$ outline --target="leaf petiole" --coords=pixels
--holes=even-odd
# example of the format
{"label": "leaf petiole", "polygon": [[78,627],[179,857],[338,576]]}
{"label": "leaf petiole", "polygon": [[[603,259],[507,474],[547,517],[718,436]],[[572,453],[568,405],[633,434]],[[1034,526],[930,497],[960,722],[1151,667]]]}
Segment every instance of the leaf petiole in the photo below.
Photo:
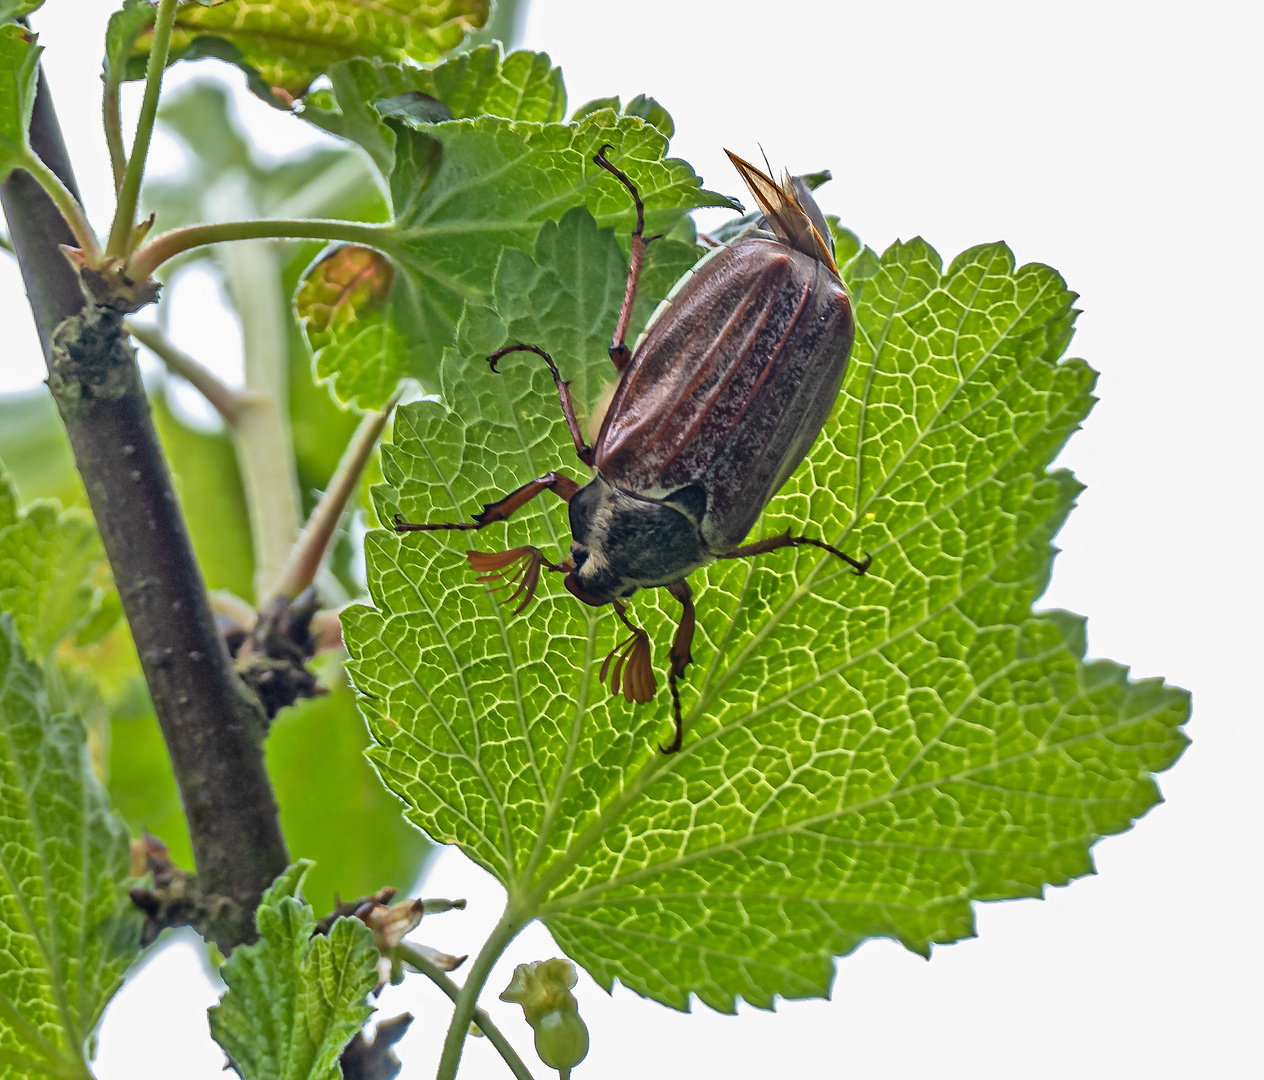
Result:
{"label": "leaf petiole", "polygon": [[511,902],[477,956],[468,976],[455,1001],[455,1009],[445,1040],[436,1080],[454,1080],[470,1025],[475,1018],[478,997],[497,960],[520,930],[531,920]]}
{"label": "leaf petiole", "polygon": [[144,280],[166,261],[192,248],[230,241],[260,239],[311,239],[338,240],[378,247],[388,226],[341,220],[304,218],[300,219],[261,219],[245,221],[201,224],[174,229],[157,237],[138,252],[130,262],[128,272],[132,280]]}
{"label": "leaf petiole", "polygon": [[380,412],[366,414],[346,448],[322,496],[310,516],[299,539],[294,545],[279,579],[270,590],[274,597],[292,601],[313,582],[339,522],[352,496],[393,411],[403,393],[401,388],[389,399]]}
{"label": "leaf petiole", "polygon": [[100,247],[96,236],[78,200],[60,179],[33,151],[29,151],[21,162],[21,167],[39,183],[65,219],[89,264],[100,260]]}
{"label": "leaf petiole", "polygon": [[[156,18],[146,73],[145,91],[131,156],[126,165],[118,192],[118,202],[107,245],[107,255],[125,256],[130,248],[141,183],[155,120],[162,80],[166,64],[178,0],[160,0]],[[108,92],[107,86],[107,136],[109,131]],[[116,150],[112,145],[112,160]],[[119,138],[121,150],[121,132]]]}
{"label": "leaf petiole", "polygon": [[[473,1015],[474,1021],[501,1055],[517,1080],[533,1080],[530,1071],[503,1034],[495,1025],[484,1010],[476,1008]],[[393,950],[398,958],[430,979],[456,1004],[462,991],[453,980],[421,954],[404,943]]]}
{"label": "leaf petiole", "polygon": [[107,76],[103,96],[103,121],[116,194],[120,191],[125,177],[127,160],[123,139],[121,122],[120,84],[114,76]]}

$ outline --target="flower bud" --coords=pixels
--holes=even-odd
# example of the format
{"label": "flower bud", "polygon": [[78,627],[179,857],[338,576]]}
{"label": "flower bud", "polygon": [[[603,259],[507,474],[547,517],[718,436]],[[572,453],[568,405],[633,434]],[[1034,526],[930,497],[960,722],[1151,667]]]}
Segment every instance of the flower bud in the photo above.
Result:
{"label": "flower bud", "polygon": [[578,1064],[585,1058],[589,1048],[589,1035],[585,1024],[576,1011],[554,1011],[544,1015],[535,1027],[535,1046],[540,1059],[551,1068],[566,1071]]}
{"label": "flower bud", "polygon": [[568,960],[555,959],[517,966],[510,984],[500,996],[501,1000],[516,1002],[522,1006],[527,1020],[534,1030],[536,1049],[543,1063],[567,1076],[572,1068],[583,1060],[589,1048],[589,1036],[586,1026],[578,1013],[578,1004],[571,990],[577,983],[577,972]]}

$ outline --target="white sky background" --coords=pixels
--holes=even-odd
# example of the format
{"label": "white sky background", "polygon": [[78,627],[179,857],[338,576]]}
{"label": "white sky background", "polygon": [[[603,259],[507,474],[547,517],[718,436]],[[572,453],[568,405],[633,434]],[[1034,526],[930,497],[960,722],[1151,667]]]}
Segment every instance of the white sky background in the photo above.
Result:
{"label": "white sky background", "polygon": [[[737,1079],[789,1075],[898,1080],[927,1077],[1232,1078],[1260,1075],[1261,833],[1260,584],[1261,241],[1261,4],[1218,3],[738,2],[534,0],[522,44],[547,50],[565,69],[572,106],[598,95],[652,93],[674,113],[674,149],[721,191],[740,192],[720,147],[802,171],[831,167],[836,179],[817,198],[875,248],[921,233],[948,259],[966,246],[1003,237],[1022,261],[1048,262],[1062,271],[1084,310],[1072,349],[1101,372],[1098,407],[1060,459],[1088,486],[1064,531],[1046,604],[1089,616],[1089,653],[1131,664],[1136,677],[1162,676],[1194,692],[1193,745],[1161,782],[1166,801],[1130,832],[1095,848],[1099,874],[1036,900],[980,906],[977,939],[936,950],[929,964],[889,942],[872,942],[839,963],[833,1002],[783,1003],[776,1013],[678,1015],[617,988],[612,1000],[584,977],[578,992],[593,1044],[577,1080],[720,1074]],[[223,1059],[206,1034],[204,1010],[217,993],[200,975],[192,946],[178,946],[150,962],[108,1013],[101,1034],[99,1080],[219,1077]],[[50,0],[40,29],[58,108],[93,221],[108,223],[108,167],[99,121],[99,45],[113,0]],[[500,912],[499,887],[453,852],[442,857],[425,888],[429,895],[470,897],[470,910],[428,920],[419,939],[454,952],[474,952]],[[409,1009],[419,1018],[401,1048],[406,1078],[431,1076],[450,1006],[423,978],[382,996],[383,1017]],[[0,389],[36,385],[44,369],[11,262],[0,259],[0,311],[7,337]],[[232,329],[205,283],[180,304],[173,333],[207,363],[241,364]],[[521,935],[489,983],[484,1003],[534,1063],[522,1012],[494,1001],[515,963],[556,954],[539,926]],[[304,128],[241,93],[241,108],[273,153],[312,138]],[[462,1077],[508,1076],[489,1045],[470,1040]],[[195,70],[243,83],[225,67],[204,63]],[[176,159],[160,140],[155,167]],[[133,85],[125,101],[134,119],[140,94]]]}

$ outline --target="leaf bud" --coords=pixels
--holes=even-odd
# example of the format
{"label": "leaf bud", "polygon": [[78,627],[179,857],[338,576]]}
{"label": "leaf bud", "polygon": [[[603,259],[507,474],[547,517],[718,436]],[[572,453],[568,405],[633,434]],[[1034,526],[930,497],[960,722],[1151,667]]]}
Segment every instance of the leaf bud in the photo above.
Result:
{"label": "leaf bud", "polygon": [[536,1050],[543,1062],[566,1076],[572,1068],[583,1060],[589,1049],[589,1036],[586,1026],[578,1013],[578,1003],[571,991],[578,981],[574,965],[565,959],[555,958],[528,964],[517,965],[510,984],[500,996],[501,1000],[518,1003],[522,1006],[527,1020],[534,1030]]}

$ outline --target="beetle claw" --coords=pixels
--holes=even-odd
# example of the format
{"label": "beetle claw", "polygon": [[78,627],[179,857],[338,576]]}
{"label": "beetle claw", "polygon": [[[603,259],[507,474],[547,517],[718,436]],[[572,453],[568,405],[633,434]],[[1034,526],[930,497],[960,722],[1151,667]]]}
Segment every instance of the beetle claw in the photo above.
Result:
{"label": "beetle claw", "polygon": [[683,729],[679,689],[677,683],[677,673],[674,667],[669,671],[669,683],[673,704],[673,717],[675,725],[675,733],[672,742],[667,746],[659,745],[660,752],[667,756],[680,752],[683,739]]}
{"label": "beetle claw", "polygon": [[864,576],[872,565],[873,557],[871,553],[866,553],[865,557],[859,565],[855,565],[853,571],[856,576]]}
{"label": "beetle claw", "polygon": [[393,531],[398,534],[421,531],[475,530],[479,528],[480,524],[460,523],[413,523],[407,521],[397,512],[393,518]]}

